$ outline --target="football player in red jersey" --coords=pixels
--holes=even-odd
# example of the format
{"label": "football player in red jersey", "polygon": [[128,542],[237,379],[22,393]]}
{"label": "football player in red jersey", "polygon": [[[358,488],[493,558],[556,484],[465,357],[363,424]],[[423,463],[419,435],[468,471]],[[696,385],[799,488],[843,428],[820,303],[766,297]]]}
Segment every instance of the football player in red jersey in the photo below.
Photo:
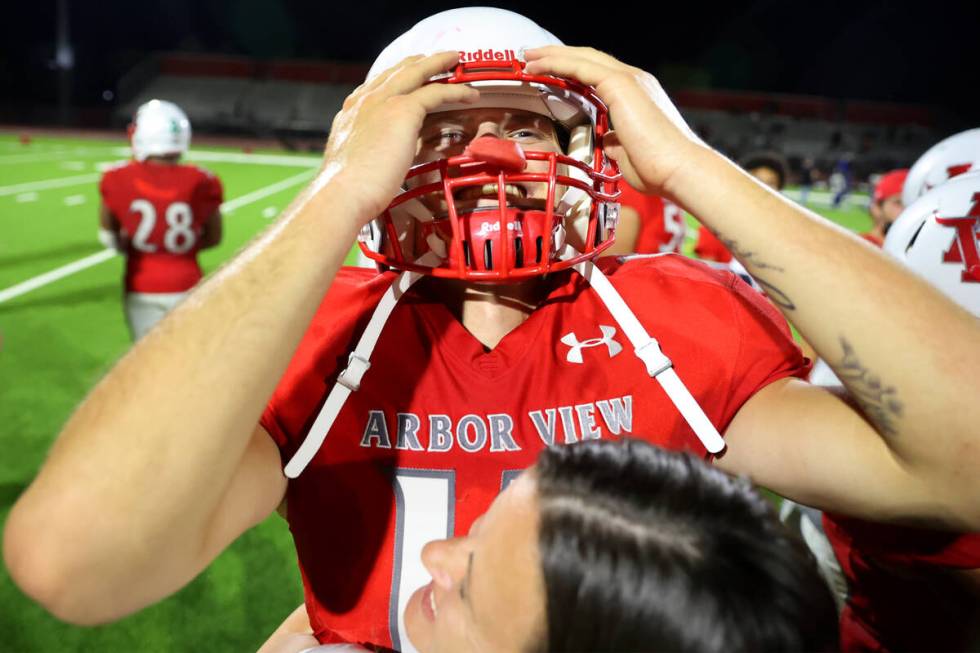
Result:
{"label": "football player in red jersey", "polygon": [[608,254],[625,254],[680,253],[687,231],[687,226],[684,213],[677,205],[657,195],[640,193],[624,181],[620,181],[620,207],[614,245],[608,250]]}
{"label": "football player in red jersey", "polygon": [[[826,513],[822,522],[848,584],[847,600],[841,618],[841,642],[844,651],[972,651],[980,649],[980,532],[963,533],[878,523]],[[912,269],[974,315],[980,317],[980,171],[951,178],[913,202],[894,222],[884,242],[885,251]]]}
{"label": "football player in red jersey", "polygon": [[[241,533],[286,501],[314,633],[320,643],[353,642],[411,651],[402,615],[411,594],[430,580],[419,560],[424,542],[467,531],[501,488],[547,445],[637,433],[667,448],[689,450],[802,502],[861,516],[901,521],[929,517],[955,528],[980,528],[980,475],[975,432],[980,406],[971,400],[980,330],[975,318],[855,238],[766,188],[694,137],[653,76],[589,48],[567,48],[527,19],[499,9],[470,8],[437,14],[393,42],[335,119],[321,170],[272,229],[199,289],[118,363],[69,420],[39,475],[13,508],[5,529],[4,555],[14,581],[55,615],[75,623],[97,623],[119,618],[176,591]],[[774,306],[730,274],[678,256],[597,260],[613,231],[616,170],[613,157],[636,189],[666,196],[725,236],[748,269],[822,356],[844,370],[861,410],[800,380],[808,367]],[[400,272],[340,269],[352,241],[359,237],[377,261]],[[869,274],[887,293],[868,292]]]}
{"label": "football player in red jersey", "polygon": [[138,340],[186,295],[202,276],[196,253],[220,243],[222,232],[221,204],[224,198],[220,181],[214,174],[195,166],[180,163],[180,158],[190,147],[191,125],[182,110],[170,101],[152,100],[139,107],[131,127],[133,160],[107,170],[100,181],[100,242],[126,254],[124,310],[133,340]]}

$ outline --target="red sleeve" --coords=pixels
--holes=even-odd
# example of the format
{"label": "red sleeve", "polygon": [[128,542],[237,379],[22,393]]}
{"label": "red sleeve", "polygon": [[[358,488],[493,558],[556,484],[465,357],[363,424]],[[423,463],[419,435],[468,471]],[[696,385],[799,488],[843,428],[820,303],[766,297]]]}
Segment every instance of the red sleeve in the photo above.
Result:
{"label": "red sleeve", "polygon": [[620,195],[619,199],[620,205],[630,207],[637,211],[641,218],[645,218],[646,206],[646,197],[624,181],[619,184]]}
{"label": "red sleeve", "polygon": [[347,357],[381,297],[394,279],[394,273],[379,274],[371,269],[343,267],[338,273],[319,307],[258,421],[278,445],[284,465],[299,447],[311,426],[309,419],[311,414],[316,415],[334,385],[337,374],[346,366]]}
{"label": "red sleeve", "polygon": [[695,253],[699,258],[726,263],[732,260],[732,255],[716,236],[709,231],[704,225],[699,226],[698,239],[694,249]]}
{"label": "red sleeve", "polygon": [[220,179],[215,175],[207,171],[201,171],[204,173],[201,182],[197,185],[195,201],[199,212],[203,220],[207,220],[219,208],[223,201],[223,189]]}
{"label": "red sleeve", "polygon": [[827,513],[824,517],[825,530],[834,547],[847,558],[854,551],[889,564],[909,565],[927,563],[953,568],[967,569],[980,568],[980,533],[958,533],[871,522]]}
{"label": "red sleeve", "polygon": [[638,253],[657,253],[661,251],[661,245],[669,242],[670,238],[665,229],[663,203],[661,197],[641,193],[624,182],[620,186],[621,195],[620,200],[621,205],[631,208],[636,211],[639,217],[639,226],[634,251]]}
{"label": "red sleeve", "polygon": [[881,238],[874,234],[869,232],[870,233],[859,234],[860,237],[874,245],[879,248],[883,247],[884,242]]}
{"label": "red sleeve", "polygon": [[99,184],[99,191],[103,202],[114,215],[120,217],[119,207],[117,206],[120,202],[118,177],[115,170],[109,170],[104,173]]}
{"label": "red sleeve", "polygon": [[[728,405],[724,413],[732,417],[751,396],[774,381],[789,377],[804,379],[808,376],[813,363],[804,357],[800,348],[794,340],[786,320],[774,305],[760,293],[749,286],[736,275],[732,275],[731,288],[733,323],[739,334],[739,340],[731,386],[728,393]],[[721,428],[728,428],[726,422]]]}

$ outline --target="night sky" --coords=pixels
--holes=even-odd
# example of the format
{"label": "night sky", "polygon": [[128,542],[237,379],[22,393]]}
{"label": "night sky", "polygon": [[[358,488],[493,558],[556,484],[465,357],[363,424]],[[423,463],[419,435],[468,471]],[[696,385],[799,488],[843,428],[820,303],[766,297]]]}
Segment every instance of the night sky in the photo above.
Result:
{"label": "night sky", "polygon": [[[643,3],[654,8],[652,18],[640,19],[633,10],[603,11],[611,2],[595,3],[595,10],[576,3],[574,12],[560,13],[561,4],[495,3],[528,15],[569,44],[592,45],[657,74],[668,89],[713,88],[807,94],[827,97],[928,104],[939,107],[947,118],[961,124],[980,124],[980,106],[974,98],[980,77],[980,3],[794,2],[768,0],[715,6],[690,1]],[[114,90],[118,78],[152,51],[171,50],[226,53],[262,58],[307,58],[370,62],[386,43],[424,16],[459,3],[399,3],[358,0],[351,2],[301,2],[297,0],[160,0],[141,2],[114,0],[69,1],[71,39],[75,52],[71,100],[80,107],[100,105],[104,90]],[[49,67],[54,55],[56,0],[18,3],[0,26],[0,73],[5,99],[23,103],[52,103],[57,95],[56,73]]]}

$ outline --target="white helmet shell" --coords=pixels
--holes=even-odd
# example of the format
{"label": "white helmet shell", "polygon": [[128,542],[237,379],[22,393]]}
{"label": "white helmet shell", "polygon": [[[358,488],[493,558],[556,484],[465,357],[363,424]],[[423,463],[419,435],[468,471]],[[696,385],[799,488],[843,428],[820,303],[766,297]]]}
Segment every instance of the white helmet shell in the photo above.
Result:
{"label": "white helmet shell", "polygon": [[905,264],[973,314],[980,317],[980,246],[977,241],[980,227],[980,171],[957,176],[925,194],[906,208],[889,230],[884,245],[885,251]]}
{"label": "white helmet shell", "polygon": [[[440,12],[421,21],[386,47],[374,62],[368,74],[369,80],[408,57],[415,55],[427,56],[438,52],[455,50],[459,52],[461,63],[488,61],[524,60],[523,50],[550,45],[563,45],[558,38],[529,19],[515,12],[489,7],[469,7]],[[481,100],[475,104],[444,105],[433,112],[486,107],[519,109],[543,115],[570,128],[585,123],[587,118],[595,119],[590,105],[581,102],[574,96],[543,85],[530,85],[497,81],[472,83],[481,91]]]}
{"label": "white helmet shell", "polygon": [[907,206],[926,193],[942,184],[950,178],[963,173],[980,169],[980,127],[961,132],[942,140],[924,153],[912,166],[903,186],[902,195],[903,204]]}
{"label": "white helmet shell", "polygon": [[368,80],[392,67],[408,56],[419,55],[427,56],[438,52],[455,50],[460,52],[460,62],[523,59],[523,50],[548,45],[563,45],[558,38],[529,19],[519,14],[502,9],[487,7],[469,7],[440,12],[421,21],[397,38],[382,51],[373,64],[368,74]]}
{"label": "white helmet shell", "polygon": [[189,148],[191,137],[191,128],[189,120],[183,110],[175,104],[166,100],[153,99],[138,108],[131,127],[131,140],[133,155],[136,160],[143,161],[150,156],[161,156],[186,153]]}

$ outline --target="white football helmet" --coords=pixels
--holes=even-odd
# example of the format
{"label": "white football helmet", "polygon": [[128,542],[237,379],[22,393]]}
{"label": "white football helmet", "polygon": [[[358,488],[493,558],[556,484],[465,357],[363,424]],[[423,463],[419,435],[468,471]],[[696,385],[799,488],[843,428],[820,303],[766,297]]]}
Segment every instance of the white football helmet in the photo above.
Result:
{"label": "white football helmet", "polygon": [[915,200],[952,177],[971,171],[980,170],[980,127],[961,132],[942,140],[924,153],[910,169],[902,190],[902,201],[905,206],[911,205]]}
{"label": "white football helmet", "polygon": [[133,156],[138,161],[143,161],[150,156],[160,156],[186,153],[189,148],[191,137],[191,126],[186,114],[176,104],[163,100],[153,99],[139,107],[129,128]]}
{"label": "white football helmet", "polygon": [[[474,7],[444,11],[420,22],[389,45],[377,58],[368,75],[369,80],[411,55],[426,55],[447,50],[459,50],[461,62],[451,71],[435,77],[430,83],[464,83],[480,89],[481,97],[476,104],[444,105],[432,113],[480,108],[516,109],[545,116],[569,136],[565,153],[525,151],[516,142],[486,137],[472,141],[461,155],[412,166],[402,190],[382,215],[363,229],[359,239],[363,254],[380,265],[439,276],[487,282],[519,279],[563,269],[596,256],[612,244],[618,213],[618,166],[601,150],[601,137],[610,129],[607,110],[592,88],[567,79],[524,73],[524,49],[562,43],[553,35],[519,14],[496,8]],[[514,199],[515,190],[532,184],[547,185],[547,199],[532,208]],[[462,206],[454,192],[475,187],[497,200],[495,206]],[[576,229],[583,252],[561,255],[565,242],[565,229]],[[548,161],[548,172],[530,172],[527,161]],[[445,206],[444,214],[436,215],[431,206]],[[422,258],[435,264],[420,264]]]}
{"label": "white football helmet", "polygon": [[884,245],[884,250],[901,261],[972,313],[980,317],[980,246],[977,241],[980,228],[980,171],[957,176],[927,193],[905,208],[888,233]]}

